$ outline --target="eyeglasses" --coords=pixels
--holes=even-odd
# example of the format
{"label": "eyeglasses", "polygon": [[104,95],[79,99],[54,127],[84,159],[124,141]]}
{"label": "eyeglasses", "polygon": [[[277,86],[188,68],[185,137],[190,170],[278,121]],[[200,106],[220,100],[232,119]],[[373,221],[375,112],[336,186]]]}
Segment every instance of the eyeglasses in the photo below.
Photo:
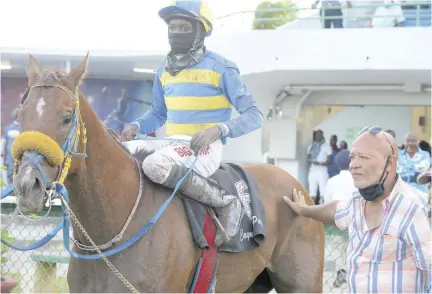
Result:
{"label": "eyeglasses", "polygon": [[[371,126],[373,127],[365,126],[357,135],[357,137],[361,135],[363,133],[367,131],[372,134],[375,135],[376,135],[381,132],[383,132],[382,128],[381,128],[377,126]],[[384,136],[386,140],[391,148],[392,152],[392,155],[395,155],[394,150],[392,145],[385,134],[384,135]]]}

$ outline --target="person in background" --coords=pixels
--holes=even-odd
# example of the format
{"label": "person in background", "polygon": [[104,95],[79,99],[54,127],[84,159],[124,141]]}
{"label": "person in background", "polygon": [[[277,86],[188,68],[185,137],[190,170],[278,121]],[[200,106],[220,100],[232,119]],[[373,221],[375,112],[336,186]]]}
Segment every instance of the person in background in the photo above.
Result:
{"label": "person in background", "polygon": [[403,27],[404,26],[405,18],[401,6],[396,4],[394,0],[384,0],[382,6],[377,7],[373,15],[371,26],[375,28]]}
{"label": "person in background", "polygon": [[340,141],[339,147],[341,151],[347,151],[348,149],[348,145],[346,141],[342,140],[343,141]]}
{"label": "person in background", "polygon": [[[308,179],[309,183],[309,192],[311,196],[315,201],[318,194],[318,189],[319,187],[320,194],[323,195],[326,187],[327,182],[329,177],[327,167],[329,165],[332,163],[332,157],[331,159],[332,151],[330,145],[325,142],[324,134],[322,130],[316,130],[314,136],[314,140],[312,144],[308,147],[307,155],[308,161],[311,165],[309,171]],[[321,197],[320,202],[323,202],[323,197]]]}
{"label": "person in background", "polygon": [[336,155],[338,154],[340,150],[337,144],[338,139],[336,135],[332,135],[330,138],[330,146],[332,149],[332,163],[327,167],[328,171],[329,178],[331,178],[339,173],[339,170],[336,164],[335,159]]}
{"label": "person in background", "polygon": [[427,142],[425,140],[421,140],[418,145],[420,149],[429,153],[430,156],[431,154],[431,145]]}
{"label": "person in background", "polygon": [[12,113],[13,122],[5,127],[3,136],[4,142],[3,150],[4,158],[4,164],[7,169],[7,184],[11,184],[13,181],[14,160],[11,154],[11,148],[12,144],[16,138],[20,134],[19,113],[19,108],[15,108]]}
{"label": "person in background", "polygon": [[[391,135],[395,138],[396,138],[396,135],[394,131],[390,129],[387,129],[385,132]],[[404,149],[404,145],[402,144],[403,145],[399,146],[398,147],[399,150],[403,150]]]}
{"label": "person in background", "polygon": [[430,221],[427,216],[425,194],[404,182],[396,172],[398,158],[397,145],[395,139],[378,127],[366,127],[359,134],[353,144],[350,154],[350,171],[353,176],[354,184],[357,189],[349,201],[333,201],[322,205],[310,206],[306,203],[304,195],[294,188],[291,199],[285,195],[283,199],[290,207],[295,214],[329,224],[334,224],[342,231],[348,231],[349,237],[349,243],[347,255],[347,275],[348,293],[430,293],[432,264],[432,235]]}
{"label": "person in background", "polygon": [[[321,0],[321,2],[320,16],[324,16],[323,20],[322,20],[325,29],[329,29],[333,24],[333,28],[343,28],[343,20],[342,7],[340,1]],[[316,0],[312,5],[312,9],[316,9],[317,6],[320,1],[320,0]],[[348,8],[352,6],[350,1],[347,1]],[[326,19],[330,17],[340,17],[336,19]]]}
{"label": "person in background", "polygon": [[404,150],[399,151],[398,168],[398,172],[403,180],[415,188],[416,188],[423,192],[427,193],[427,187],[423,185],[419,185],[417,182],[417,179],[420,174],[430,169],[430,155],[425,151],[421,150],[418,146],[418,137],[413,133],[408,133],[405,138],[404,146],[406,146]]}
{"label": "person in background", "polygon": [[351,174],[349,170],[350,159],[349,156],[350,152],[345,150],[338,153],[335,158],[335,163],[340,171],[339,174],[329,179],[327,183],[324,195],[324,202],[327,203],[332,201],[337,200],[349,201],[354,193],[357,189],[354,185],[354,181]]}
{"label": "person in background", "polygon": [[[335,158],[335,162],[340,172],[336,175],[328,180],[324,196],[324,203],[329,203],[333,201],[350,201],[353,194],[357,189],[354,184],[353,178],[349,169],[350,160],[349,156],[350,152],[346,150],[338,152]],[[335,238],[342,240],[332,240],[334,241],[338,241],[335,250],[341,253],[342,257],[340,261],[342,261],[342,264],[338,264],[338,261],[336,261],[338,268],[337,275],[333,285],[335,287],[339,287],[346,282],[346,271],[344,268],[344,262],[347,258],[346,254],[348,242],[348,236],[335,236]]]}

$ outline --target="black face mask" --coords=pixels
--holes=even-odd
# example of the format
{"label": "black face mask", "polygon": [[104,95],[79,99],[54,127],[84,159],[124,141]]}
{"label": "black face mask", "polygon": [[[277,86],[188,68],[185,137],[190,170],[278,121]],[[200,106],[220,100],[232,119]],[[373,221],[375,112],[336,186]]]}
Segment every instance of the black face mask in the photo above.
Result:
{"label": "black face mask", "polygon": [[173,54],[187,54],[192,47],[194,42],[196,38],[197,30],[197,24],[196,22],[192,22],[192,31],[189,33],[175,33],[169,32],[168,35],[170,47]]}
{"label": "black face mask", "polygon": [[370,186],[362,189],[358,189],[363,198],[367,201],[372,201],[379,197],[379,196],[383,194],[384,190],[384,183],[387,177],[388,173],[386,169],[388,165],[390,158],[388,157],[383,171],[380,178],[379,183]]}

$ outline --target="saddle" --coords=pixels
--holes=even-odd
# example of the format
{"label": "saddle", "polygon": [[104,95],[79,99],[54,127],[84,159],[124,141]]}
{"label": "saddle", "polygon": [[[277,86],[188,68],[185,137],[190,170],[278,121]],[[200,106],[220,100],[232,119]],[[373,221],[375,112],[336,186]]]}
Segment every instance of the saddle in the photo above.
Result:
{"label": "saddle", "polygon": [[[193,282],[190,288],[190,292],[197,293],[215,293],[216,275],[218,263],[217,253],[222,251],[236,253],[257,248],[265,238],[265,211],[255,183],[251,176],[247,174],[243,168],[233,163],[226,163],[220,165],[219,169],[207,180],[215,182],[230,195],[235,195],[236,197],[229,206],[221,208],[215,208],[207,206],[185,195],[181,195],[187,214],[194,241],[198,247],[202,249],[202,255],[198,262]],[[223,222],[226,227],[222,228],[229,237],[228,241],[217,247],[215,241],[217,226],[221,226],[219,219],[224,218]]]}
{"label": "saddle", "polygon": [[[229,252],[236,253],[256,249],[265,238],[265,212],[263,204],[259,195],[258,189],[252,177],[241,167],[233,163],[226,163],[220,165],[219,169],[210,177],[207,180],[217,184],[230,195],[234,195],[235,198],[228,207],[221,208],[209,207],[183,194],[179,193],[184,205],[187,215],[194,242],[202,251],[202,255],[198,262],[193,281],[188,292],[195,293],[214,292],[216,280],[215,281],[218,263],[217,252]],[[218,225],[229,236],[228,241],[218,247],[215,243],[215,239]],[[139,162],[143,161],[143,153],[131,154],[124,145],[120,143],[119,137],[110,130],[107,131],[121,144],[124,150],[136,158]],[[225,227],[222,227],[219,220],[222,217],[226,220]]]}

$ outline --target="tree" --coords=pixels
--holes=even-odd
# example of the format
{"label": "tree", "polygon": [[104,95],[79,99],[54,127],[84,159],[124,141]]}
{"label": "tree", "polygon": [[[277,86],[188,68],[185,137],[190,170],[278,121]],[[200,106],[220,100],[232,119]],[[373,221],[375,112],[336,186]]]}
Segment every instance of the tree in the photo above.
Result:
{"label": "tree", "polygon": [[289,0],[275,1],[263,0],[257,7],[255,11],[255,17],[253,23],[253,28],[263,30],[275,29],[280,26],[289,22],[293,21],[296,17],[297,13],[297,9],[296,5]]}

